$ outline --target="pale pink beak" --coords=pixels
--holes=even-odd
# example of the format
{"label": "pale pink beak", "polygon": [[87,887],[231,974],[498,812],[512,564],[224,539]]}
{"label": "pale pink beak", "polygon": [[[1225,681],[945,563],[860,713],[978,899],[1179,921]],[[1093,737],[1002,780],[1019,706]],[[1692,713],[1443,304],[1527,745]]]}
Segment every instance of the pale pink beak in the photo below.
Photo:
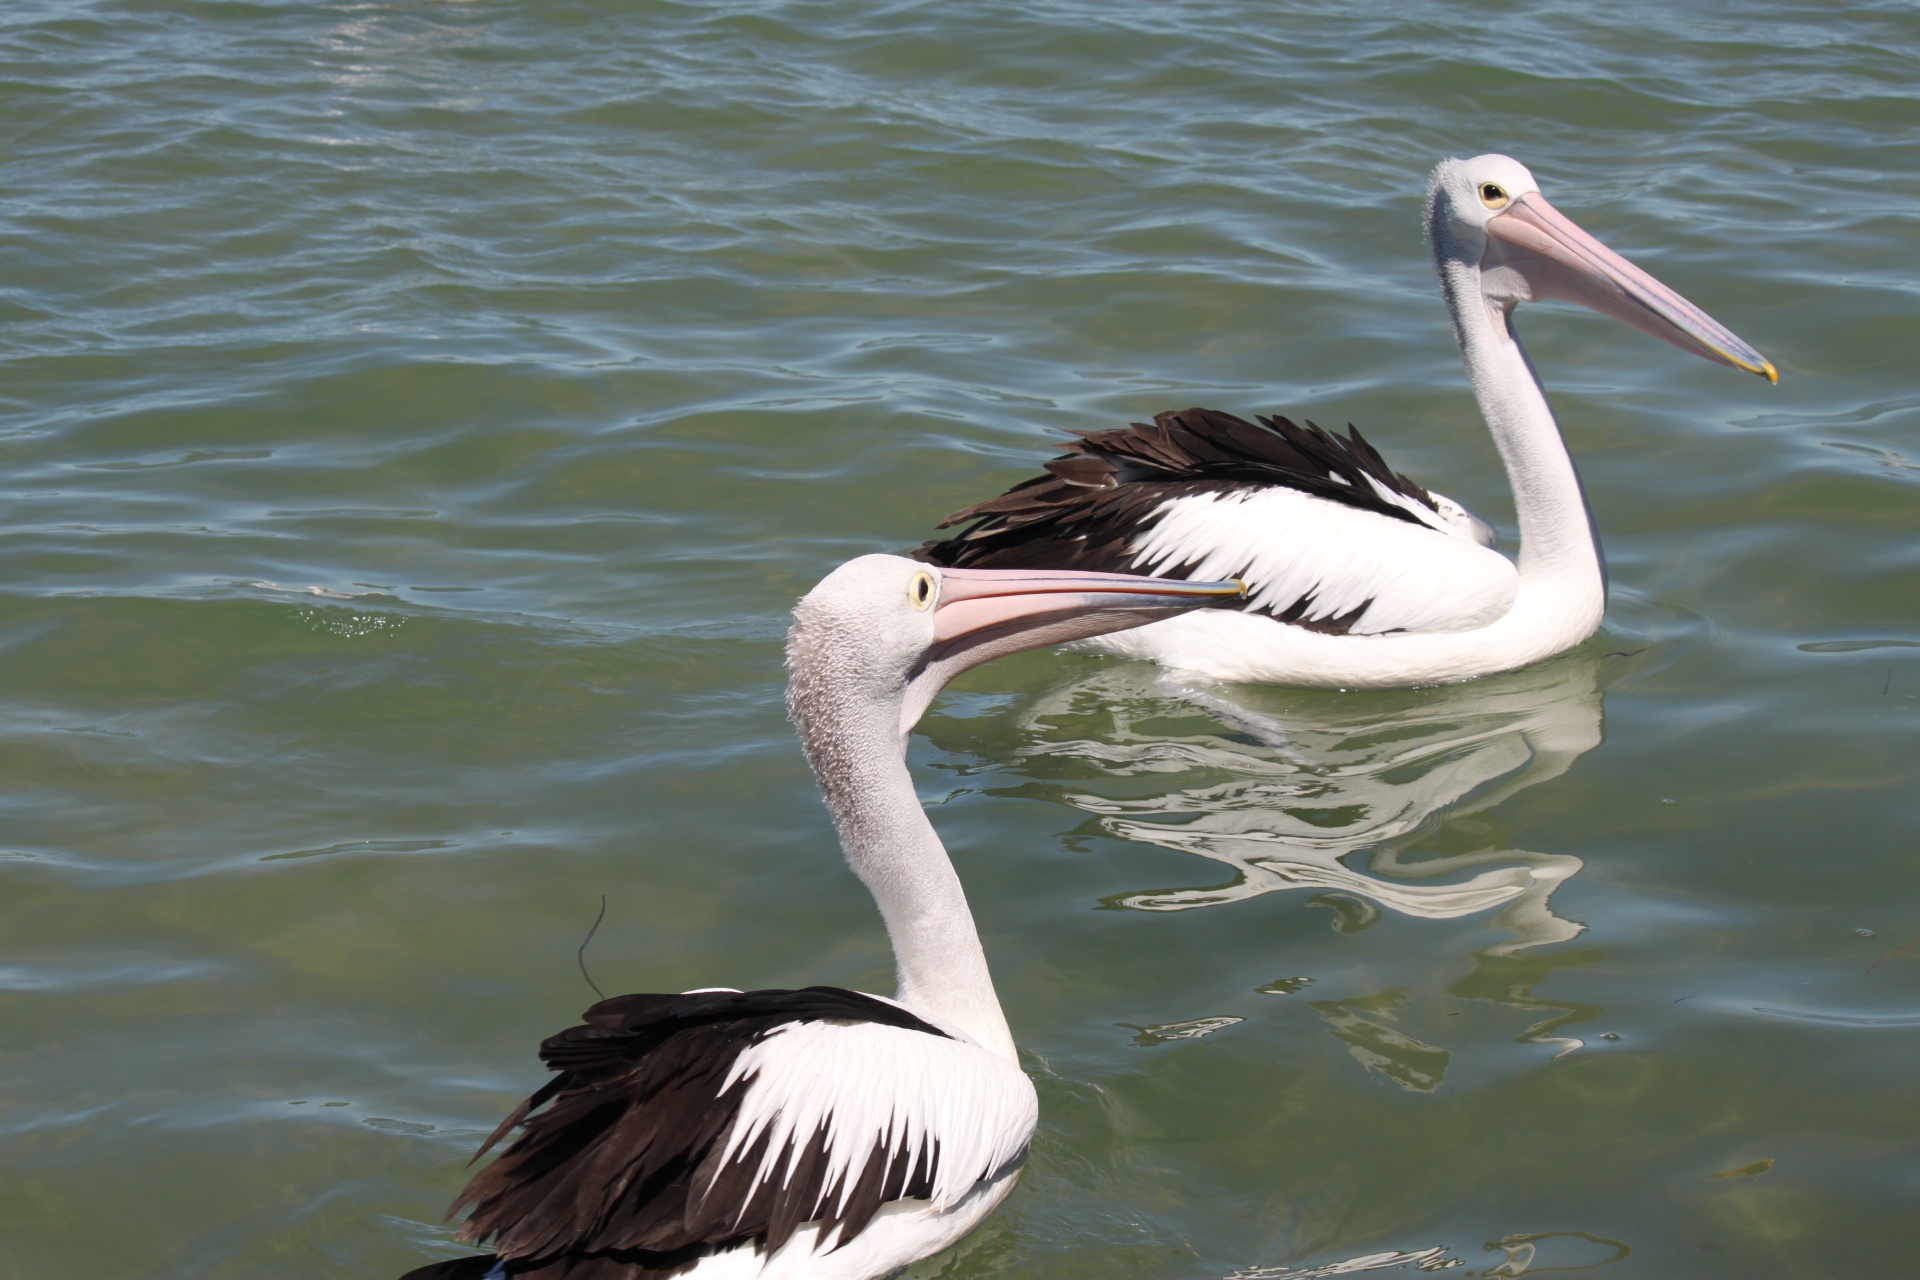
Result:
{"label": "pale pink beak", "polygon": [[1483,284],[1492,296],[1509,296],[1518,301],[1557,299],[1580,303],[1699,356],[1778,381],[1777,369],[1756,350],[1690,302],[1590,236],[1534,191],[1516,198],[1508,208],[1487,222],[1488,243],[1481,262]]}
{"label": "pale pink beak", "polygon": [[1048,645],[1067,643],[1151,623],[1196,608],[1238,604],[1245,598],[1245,585],[1238,581],[1197,582],[1092,572],[944,568],[938,570],[940,585],[934,613],[934,642],[909,679],[902,703],[901,733],[908,734],[942,686],[961,672],[999,656]]}
{"label": "pale pink beak", "polygon": [[[1055,615],[1087,614],[1163,611],[1181,612],[1211,604],[1238,601],[1246,590],[1241,582],[1193,582],[1121,574],[1048,570],[946,569],[940,570],[941,586],[935,612],[935,645],[944,645],[985,630],[1038,622]],[[1135,624],[1116,619],[1109,625],[1090,622],[1085,637]]]}

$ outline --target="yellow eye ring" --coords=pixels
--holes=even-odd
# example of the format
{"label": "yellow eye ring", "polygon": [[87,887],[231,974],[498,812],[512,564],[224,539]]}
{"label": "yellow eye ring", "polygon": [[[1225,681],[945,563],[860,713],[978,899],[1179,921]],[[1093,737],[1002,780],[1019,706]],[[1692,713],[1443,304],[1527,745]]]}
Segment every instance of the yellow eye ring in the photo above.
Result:
{"label": "yellow eye ring", "polygon": [[918,611],[925,611],[932,606],[936,592],[936,584],[932,574],[923,571],[915,574],[908,587],[908,599],[913,608]]}
{"label": "yellow eye ring", "polygon": [[1488,209],[1498,210],[1503,208],[1510,202],[1510,198],[1503,188],[1495,183],[1487,182],[1479,185],[1478,194],[1481,201]]}

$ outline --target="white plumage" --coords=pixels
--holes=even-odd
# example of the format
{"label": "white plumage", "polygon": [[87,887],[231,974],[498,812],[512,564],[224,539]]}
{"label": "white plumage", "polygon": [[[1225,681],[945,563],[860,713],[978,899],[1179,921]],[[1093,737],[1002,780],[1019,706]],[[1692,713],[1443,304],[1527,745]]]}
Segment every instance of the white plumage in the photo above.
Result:
{"label": "white plumage", "polygon": [[1181,566],[1199,578],[1237,577],[1249,582],[1249,607],[1278,613],[1302,598],[1312,601],[1301,620],[1312,623],[1359,613],[1348,634],[1375,635],[1394,631],[1453,632],[1486,626],[1511,610],[1519,579],[1513,562],[1461,534],[1390,518],[1288,488],[1239,489],[1172,499],[1163,505],[1133,547],[1134,555],[1151,573]]}
{"label": "white plumage", "polygon": [[725,1143],[723,1161],[751,1147],[763,1134],[771,1139],[753,1180],[785,1182],[791,1175],[791,1156],[819,1129],[828,1133],[828,1161],[842,1190],[841,1205],[875,1148],[926,1161],[933,1171],[930,1205],[935,1212],[954,1209],[980,1184],[1018,1161],[1037,1122],[1038,1102],[1033,1086],[1017,1065],[979,1046],[956,1028],[942,1028],[958,1038],[944,1039],[880,1024],[813,1022],[782,1027],[736,1057],[725,1082],[751,1081]]}

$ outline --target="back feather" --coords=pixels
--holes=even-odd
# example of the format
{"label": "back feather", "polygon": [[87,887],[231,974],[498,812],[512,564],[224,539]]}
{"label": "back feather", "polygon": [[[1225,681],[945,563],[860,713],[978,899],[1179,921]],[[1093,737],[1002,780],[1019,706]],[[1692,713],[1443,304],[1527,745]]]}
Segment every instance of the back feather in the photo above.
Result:
{"label": "back feather", "polygon": [[1257,424],[1220,411],[1194,408],[1157,414],[1152,424],[1134,423],[1123,429],[1083,433],[1045,467],[1049,474],[1023,482],[998,497],[950,515],[938,527],[969,526],[955,536],[929,541],[912,553],[915,558],[945,567],[1051,568],[1127,571],[1137,568],[1130,542],[1167,500],[1191,495],[1276,487],[1288,488],[1399,520],[1432,527],[1421,511],[1438,511],[1431,493],[1393,470],[1353,426],[1344,439],[1309,422],[1302,426],[1282,416],[1261,417]]}

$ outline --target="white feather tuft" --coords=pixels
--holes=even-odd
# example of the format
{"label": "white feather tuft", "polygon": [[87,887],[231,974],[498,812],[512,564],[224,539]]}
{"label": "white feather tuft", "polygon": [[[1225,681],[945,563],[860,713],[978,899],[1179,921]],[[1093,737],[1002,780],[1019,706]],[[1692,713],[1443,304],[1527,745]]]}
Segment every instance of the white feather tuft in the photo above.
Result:
{"label": "white feather tuft", "polygon": [[1433,512],[1407,499],[1408,509],[1421,511],[1435,526],[1417,525],[1286,488],[1192,495],[1167,501],[1132,548],[1149,572],[1179,566],[1192,578],[1240,578],[1248,583],[1251,604],[1281,613],[1303,598],[1312,598],[1302,621],[1325,621],[1367,607],[1351,627],[1351,634],[1466,631],[1489,625],[1512,609],[1518,586],[1518,573],[1507,558],[1451,530],[1442,531]]}
{"label": "white feather tuft", "polygon": [[724,1083],[750,1082],[716,1168],[724,1166],[766,1134],[770,1139],[754,1182],[775,1180],[784,1186],[793,1173],[791,1155],[804,1148],[817,1130],[826,1130],[830,1188],[838,1184],[842,1204],[876,1147],[921,1157],[936,1143],[931,1203],[941,1211],[958,1204],[976,1185],[1022,1154],[1037,1124],[1037,1098],[1031,1083],[1016,1066],[971,1042],[872,1023],[807,1022],[782,1027],[738,1055]]}

